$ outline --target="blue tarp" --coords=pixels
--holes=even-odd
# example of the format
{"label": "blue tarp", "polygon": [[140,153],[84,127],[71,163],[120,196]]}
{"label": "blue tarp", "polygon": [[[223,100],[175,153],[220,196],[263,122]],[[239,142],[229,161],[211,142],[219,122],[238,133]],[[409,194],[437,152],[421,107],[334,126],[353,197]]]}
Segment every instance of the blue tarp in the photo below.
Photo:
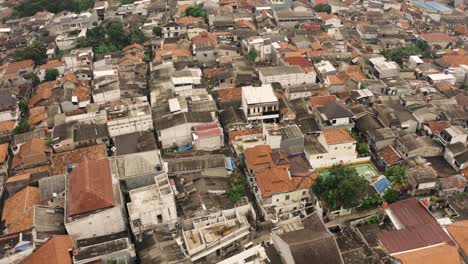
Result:
{"label": "blue tarp", "polygon": [[231,157],[225,157],[226,161],[226,166],[227,170],[232,171],[234,171],[234,164]]}
{"label": "blue tarp", "polygon": [[27,249],[32,246],[32,243],[30,242],[25,242],[25,243],[21,245],[17,245],[15,248],[16,253],[17,252],[22,251],[26,249]]}
{"label": "blue tarp", "polygon": [[183,146],[178,147],[177,153],[178,152],[182,152],[187,151],[191,149],[192,149],[192,144],[188,144]]}
{"label": "blue tarp", "polygon": [[374,187],[379,194],[381,194],[390,186],[391,182],[384,176],[373,184]]}

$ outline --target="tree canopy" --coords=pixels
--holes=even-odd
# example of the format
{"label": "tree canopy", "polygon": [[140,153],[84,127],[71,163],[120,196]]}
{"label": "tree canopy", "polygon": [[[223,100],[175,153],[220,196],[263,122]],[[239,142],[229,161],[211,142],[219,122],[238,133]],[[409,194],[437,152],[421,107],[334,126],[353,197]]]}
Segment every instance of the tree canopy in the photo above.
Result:
{"label": "tree canopy", "polygon": [[312,189],[315,194],[325,201],[330,209],[339,209],[340,207],[349,208],[355,207],[361,204],[362,200],[367,192],[369,184],[366,180],[358,175],[356,169],[341,165],[335,165],[329,169],[329,175],[325,176],[319,175]]}
{"label": "tree canopy", "polygon": [[385,190],[384,194],[383,195],[383,199],[388,203],[392,203],[398,201],[399,197],[399,195],[397,191],[389,188],[390,189]]}
{"label": "tree canopy", "polygon": [[258,55],[258,53],[256,49],[255,48],[251,48],[253,49],[250,49],[246,55],[245,54],[246,59],[252,62],[255,62]]}
{"label": "tree canopy", "polygon": [[46,69],[45,74],[44,80],[47,81],[52,81],[56,80],[59,75],[59,73],[58,69],[54,68],[48,68],[50,69]]}
{"label": "tree canopy", "polygon": [[58,1],[42,0],[29,0],[25,1],[22,1],[22,3],[15,6],[12,18],[18,18],[31,16],[40,11],[48,11],[54,13],[58,13],[64,11],[81,12],[93,8],[96,0],[62,0]]}
{"label": "tree canopy", "polygon": [[93,47],[94,51],[98,54],[120,51],[123,48],[133,43],[142,43],[146,40],[143,34],[140,29],[133,27],[126,31],[121,21],[115,21],[105,26],[98,26],[88,30],[86,34],[86,37],[78,38],[76,42],[76,47]]}
{"label": "tree canopy", "polygon": [[206,9],[204,9],[202,4],[196,4],[198,5],[193,5],[189,7],[185,10],[185,12],[187,16],[198,17],[202,17],[206,18],[208,14]]}
{"label": "tree canopy", "polygon": [[418,39],[415,44],[407,46],[391,49],[383,49],[381,53],[386,59],[394,61],[401,65],[403,64],[404,60],[407,60],[411,56],[416,55],[424,57],[424,58],[431,57],[430,48],[426,40]]}
{"label": "tree canopy", "polygon": [[13,58],[17,61],[32,59],[36,65],[45,64],[47,61],[47,50],[46,46],[42,43],[38,41],[34,41],[31,46],[25,48],[21,50],[17,50],[13,55]]}
{"label": "tree canopy", "polygon": [[153,27],[152,31],[154,36],[158,36],[158,37],[162,35],[162,31],[161,27],[157,26]]}
{"label": "tree canopy", "polygon": [[30,131],[31,127],[26,118],[22,118],[17,125],[13,130],[13,134],[20,134],[25,133]]}
{"label": "tree canopy", "polygon": [[316,12],[325,12],[329,14],[330,12],[331,14],[331,6],[327,4],[316,4],[318,5],[314,5],[313,7]]}
{"label": "tree canopy", "polygon": [[401,189],[402,188],[407,184],[408,180],[408,172],[406,167],[401,165],[393,165],[385,170],[384,175],[392,182],[392,186],[397,189]]}

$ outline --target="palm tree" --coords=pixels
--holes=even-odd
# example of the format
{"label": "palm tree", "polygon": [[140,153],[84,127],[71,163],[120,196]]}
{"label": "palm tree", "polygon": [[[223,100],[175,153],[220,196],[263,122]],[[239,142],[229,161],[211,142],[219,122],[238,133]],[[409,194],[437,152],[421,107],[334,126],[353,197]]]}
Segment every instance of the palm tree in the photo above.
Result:
{"label": "palm tree", "polygon": [[396,190],[400,190],[404,187],[405,187],[408,182],[407,168],[405,166],[399,165],[394,165],[385,170],[384,174],[392,183],[392,187],[396,189]]}

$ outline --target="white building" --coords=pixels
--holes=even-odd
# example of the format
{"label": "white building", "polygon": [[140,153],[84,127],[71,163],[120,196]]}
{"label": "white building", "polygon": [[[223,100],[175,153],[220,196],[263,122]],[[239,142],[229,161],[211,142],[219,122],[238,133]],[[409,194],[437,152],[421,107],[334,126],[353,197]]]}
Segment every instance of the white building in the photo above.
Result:
{"label": "white building", "polygon": [[109,119],[107,123],[110,138],[112,137],[143,131],[147,131],[153,128],[153,122],[152,118],[151,109],[147,101],[142,101],[140,102],[115,104],[108,109],[108,115]]}
{"label": "white building", "polygon": [[141,239],[142,234],[158,225],[167,224],[173,226],[177,219],[177,215],[176,206],[173,189],[166,174],[164,173],[155,176],[155,184],[143,187],[129,191],[130,201],[127,205],[129,215],[130,225],[133,233],[137,239]]}
{"label": "white building", "polygon": [[400,68],[398,64],[396,62],[392,61],[388,61],[383,57],[376,57],[378,58],[373,58],[369,59],[373,67],[375,75],[379,78],[386,78],[395,77],[399,76],[400,72]]}
{"label": "white building", "polygon": [[251,205],[245,200],[240,201],[244,203],[235,208],[226,210],[210,215],[184,221],[183,225],[182,236],[185,250],[193,262],[206,259],[213,255],[223,256],[227,254],[237,247],[240,249],[245,245],[249,243],[250,225],[246,217],[248,213],[255,214]]}
{"label": "white building", "polygon": [[201,84],[202,73],[200,69],[198,68],[190,68],[192,69],[187,69],[179,71],[176,71],[172,73],[171,80],[173,87],[175,93],[183,95],[187,91],[194,89],[194,85],[198,85]]}
{"label": "white building", "polygon": [[309,162],[313,168],[329,167],[335,164],[343,164],[355,162],[357,159],[356,142],[346,129],[331,129],[323,132],[317,137],[311,135],[305,138],[305,147],[304,152]]}
{"label": "white building", "polygon": [[276,82],[280,83],[283,87],[290,86],[315,83],[316,81],[316,74],[311,68],[308,72],[298,65],[293,65],[291,66],[276,66],[260,68],[259,71],[259,78],[262,84],[270,84]]}
{"label": "white building", "polygon": [[270,39],[268,38],[264,38],[259,36],[257,37],[253,37],[246,39],[242,40],[241,46],[244,54],[247,54],[250,50],[254,49],[257,51],[257,55],[256,62],[266,62],[271,60],[272,54],[272,43]]}
{"label": "white building", "polygon": [[337,70],[336,69],[330,62],[325,60],[321,60],[320,62],[314,64],[318,74],[323,78],[328,75],[331,75],[336,74]]}
{"label": "white building", "polygon": [[126,230],[124,207],[123,209],[123,198],[121,194],[118,181],[111,172],[110,163],[106,158],[101,160],[85,160],[79,164],[67,175],[65,197],[65,227],[68,234],[76,240],[119,233]]}
{"label": "white building", "polygon": [[445,146],[457,143],[459,142],[463,144],[467,144],[466,143],[468,136],[467,132],[465,131],[463,127],[457,126],[450,126],[440,132],[440,135],[437,135],[437,140]]}
{"label": "white building", "polygon": [[192,130],[193,130],[192,136],[193,140],[193,145],[195,150],[200,150],[211,151],[221,149],[224,145],[224,134],[222,128],[218,122],[211,122],[213,123],[201,124],[203,125],[194,126]]}
{"label": "white building", "polygon": [[248,86],[242,87],[242,107],[245,115],[248,121],[269,120],[279,119],[279,102],[270,84],[265,84],[259,87]]}
{"label": "white building", "polygon": [[161,144],[163,148],[168,148],[176,146],[183,146],[192,143],[192,127],[203,124],[210,123],[214,121],[213,115],[208,112],[184,112],[164,117],[154,120],[154,128],[157,134],[158,140]]}
{"label": "white building", "polygon": [[450,74],[440,73],[436,73],[438,74],[429,74],[428,76],[428,80],[431,84],[435,84],[441,82],[448,82],[453,85],[456,83],[456,78],[454,75]]}

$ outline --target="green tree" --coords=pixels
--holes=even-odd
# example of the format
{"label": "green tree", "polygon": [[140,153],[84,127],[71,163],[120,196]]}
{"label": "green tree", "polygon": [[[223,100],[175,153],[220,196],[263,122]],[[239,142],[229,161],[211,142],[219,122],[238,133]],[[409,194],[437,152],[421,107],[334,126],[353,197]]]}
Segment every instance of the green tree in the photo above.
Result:
{"label": "green tree", "polygon": [[40,30],[40,35],[43,37],[48,37],[50,33],[47,29],[44,28]]}
{"label": "green tree", "polygon": [[331,14],[331,6],[327,4],[316,4],[318,5],[314,5],[313,7],[316,12],[325,12],[329,14],[330,12]]}
{"label": "green tree", "polygon": [[28,101],[24,98],[20,100],[19,100],[18,104],[19,108],[22,113],[27,114],[29,110]]}
{"label": "green tree", "polygon": [[38,41],[34,41],[31,46],[23,49],[15,51],[13,58],[17,61],[32,59],[36,65],[45,64],[47,61],[47,49],[44,44]]}
{"label": "green tree", "polygon": [[141,44],[145,42],[146,40],[146,38],[143,33],[139,28],[138,28],[135,27],[130,30],[130,34],[129,39],[130,37],[130,43],[137,43]]}
{"label": "green tree", "polygon": [[109,42],[115,44],[113,45],[124,47],[128,45],[129,44],[129,40],[128,36],[125,32],[124,27],[122,22],[118,21],[115,21],[111,23],[107,29],[107,33],[109,37]]}
{"label": "green tree", "polygon": [[362,203],[360,207],[362,209],[373,208],[381,205],[383,201],[381,197],[377,194],[373,194],[375,195],[367,196],[362,200]]}
{"label": "green tree", "polygon": [[312,188],[313,192],[327,203],[328,207],[332,209],[337,209],[341,207],[350,208],[360,205],[367,191],[369,185],[366,180],[358,175],[356,169],[341,165],[335,165],[329,169],[329,175],[325,176],[325,177],[320,174]]}
{"label": "green tree", "polygon": [[158,26],[154,26],[156,27],[153,27],[152,31],[154,36],[160,37],[161,35],[162,37],[162,28]]}
{"label": "green tree", "polygon": [[62,51],[57,47],[55,47],[54,50],[54,57],[57,58],[62,58],[63,56],[63,51]]}
{"label": "green tree", "polygon": [[245,190],[243,185],[241,184],[237,184],[228,189],[226,193],[226,197],[231,201],[235,203],[236,202],[238,202],[241,198],[245,196]]}
{"label": "green tree", "polygon": [[193,5],[189,7],[185,10],[185,12],[187,16],[198,17],[202,17],[206,18],[207,16],[207,10],[203,8],[203,5],[201,4],[196,4],[198,5]]}
{"label": "green tree", "polygon": [[52,147],[54,139],[53,141],[53,138],[50,136],[49,135],[46,139],[46,144],[48,147]]}
{"label": "green tree", "polygon": [[390,189],[385,190],[384,194],[383,195],[383,199],[388,203],[392,203],[398,201],[399,197],[398,191],[388,188]]}
{"label": "green tree", "polygon": [[52,81],[56,80],[59,75],[59,73],[58,69],[54,68],[48,68],[50,69],[46,69],[44,79],[46,81]]}
{"label": "green tree", "polygon": [[31,127],[26,118],[22,118],[17,125],[13,130],[13,134],[20,134],[25,133],[29,131],[30,131]]}
{"label": "green tree", "polygon": [[359,143],[357,147],[357,150],[358,154],[359,154],[363,156],[368,156],[369,154],[369,148],[368,144],[364,143]]}
{"label": "green tree", "polygon": [[38,76],[34,73],[28,73],[25,75],[25,79],[30,80],[31,80],[33,88],[34,87],[36,87],[40,82],[40,80]]}
{"label": "green tree", "polygon": [[395,189],[400,190],[404,187],[405,187],[408,181],[408,172],[406,167],[401,165],[395,165],[390,167],[385,170],[384,174],[392,183],[392,185]]}
{"label": "green tree", "polygon": [[245,54],[246,59],[252,62],[255,62],[258,55],[258,53],[256,49],[255,48],[251,48],[253,49],[250,49],[246,55]]}

